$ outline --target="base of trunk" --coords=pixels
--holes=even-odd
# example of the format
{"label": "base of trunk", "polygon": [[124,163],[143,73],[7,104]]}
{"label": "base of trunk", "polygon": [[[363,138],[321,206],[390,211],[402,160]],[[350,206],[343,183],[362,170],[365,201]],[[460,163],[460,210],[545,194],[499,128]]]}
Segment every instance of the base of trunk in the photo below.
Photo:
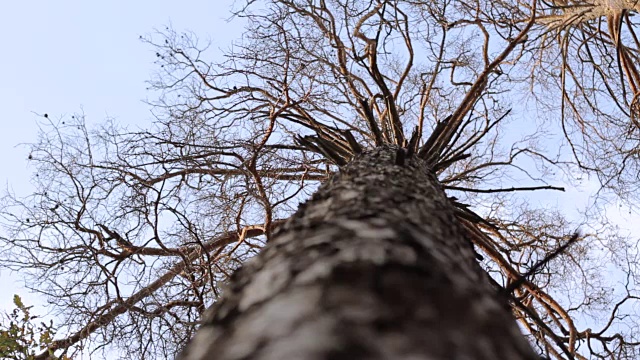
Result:
{"label": "base of trunk", "polygon": [[502,359],[507,360],[538,359],[516,325],[507,305],[488,283],[486,274],[476,262],[471,244],[465,239],[449,202],[434,175],[418,159],[410,158],[397,166],[395,147],[381,147],[360,155],[326,183],[280,229],[263,251],[234,274],[224,295],[210,310],[196,336],[182,354],[182,359],[195,360],[210,359],[229,360],[252,359],[271,360],[294,359],[443,359]]}

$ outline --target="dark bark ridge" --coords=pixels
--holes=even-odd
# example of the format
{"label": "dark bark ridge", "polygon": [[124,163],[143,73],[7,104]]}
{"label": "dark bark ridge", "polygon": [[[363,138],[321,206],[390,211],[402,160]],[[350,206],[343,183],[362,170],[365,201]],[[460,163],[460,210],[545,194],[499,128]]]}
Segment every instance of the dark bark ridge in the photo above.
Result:
{"label": "dark bark ridge", "polygon": [[358,155],[329,180],[281,226],[267,246],[233,275],[223,297],[205,315],[202,326],[179,358],[185,360],[219,359],[224,360],[256,359],[265,360],[300,359],[538,359],[518,328],[506,304],[489,284],[485,273],[476,262],[471,244],[463,235],[452,208],[437,180],[422,161],[413,156],[404,160],[401,166],[396,164],[397,147],[383,146]]}

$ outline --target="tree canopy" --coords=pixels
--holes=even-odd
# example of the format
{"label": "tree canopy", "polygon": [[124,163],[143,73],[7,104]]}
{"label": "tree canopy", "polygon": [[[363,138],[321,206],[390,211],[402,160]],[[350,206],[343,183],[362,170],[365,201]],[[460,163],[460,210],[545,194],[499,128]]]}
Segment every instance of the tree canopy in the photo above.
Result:
{"label": "tree canopy", "polygon": [[6,193],[0,209],[4,230],[0,266],[15,269],[34,280],[33,290],[47,297],[64,325],[49,350],[111,347],[127,358],[173,357],[193,334],[203,311],[219,296],[221,286],[238,265],[259,252],[274,230],[324,180],[362,150],[390,143],[416,153],[435,172],[483,260],[481,264],[501,286],[507,287],[570,238],[579,224],[584,224],[579,241],[514,288],[513,310],[523,329],[539,352],[551,358],[634,359],[640,351],[637,275],[638,240],[619,235],[607,220],[604,202],[595,200],[583,219],[569,220],[557,209],[539,206],[529,198],[531,191],[559,191],[587,176],[597,181],[602,199],[618,199],[632,206],[637,201],[640,85],[636,12],[640,6],[630,1],[532,1],[246,0],[235,7],[233,15],[247,23],[245,34],[218,57],[194,34],[169,28],[141,40],[155,49],[157,69],[149,84],[157,96],[151,103],[154,123],[146,129],[128,129],[112,121],[93,129],[86,125],[84,115],[42,118],[39,140],[32,144],[28,161],[33,163],[35,192],[24,199]]}
{"label": "tree canopy", "polygon": [[[31,310],[34,306],[26,306],[18,295],[14,295],[13,300],[15,308],[9,313],[2,314],[2,323],[0,323],[0,355],[3,359],[20,360],[33,360],[37,354],[47,349],[52,344],[56,329],[51,320],[48,324],[44,322],[36,323],[34,322],[41,317],[32,314]],[[50,353],[52,360],[71,360],[64,354],[57,357]]]}

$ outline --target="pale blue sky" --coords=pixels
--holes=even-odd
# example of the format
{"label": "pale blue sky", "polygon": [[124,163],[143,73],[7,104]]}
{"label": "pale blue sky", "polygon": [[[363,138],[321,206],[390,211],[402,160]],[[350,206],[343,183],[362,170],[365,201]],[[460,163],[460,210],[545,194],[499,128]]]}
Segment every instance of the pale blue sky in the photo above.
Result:
{"label": "pale blue sky", "polygon": [[[53,120],[77,112],[83,108],[89,122],[98,124],[108,116],[124,123],[144,125],[151,120],[148,106],[141,101],[147,97],[146,83],[154,69],[153,62],[155,58],[153,49],[139,40],[139,36],[153,33],[155,28],[161,29],[169,23],[176,30],[191,30],[202,38],[211,40],[214,46],[226,48],[243,31],[227,23],[232,0],[134,1],[38,1],[4,1],[0,7],[0,139],[0,184],[3,190],[8,185],[18,194],[27,195],[31,190],[29,183],[30,170],[27,160],[27,147],[15,145],[36,141],[38,114],[48,113]],[[11,284],[17,278],[4,270],[0,275],[0,310],[12,308],[11,298],[14,292],[27,293]],[[27,305],[36,301],[26,297]]]}

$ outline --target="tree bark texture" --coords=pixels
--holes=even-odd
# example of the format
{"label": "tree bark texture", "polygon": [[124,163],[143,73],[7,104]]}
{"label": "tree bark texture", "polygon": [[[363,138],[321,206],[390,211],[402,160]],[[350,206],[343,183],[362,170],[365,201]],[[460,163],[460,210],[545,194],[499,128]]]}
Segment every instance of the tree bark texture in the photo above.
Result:
{"label": "tree bark texture", "polygon": [[396,161],[398,148],[384,146],[361,154],[325,183],[277,232],[260,254],[246,263],[232,277],[223,297],[205,314],[202,326],[179,358],[185,360],[219,359],[224,360],[256,359],[265,360],[308,359],[431,359],[502,359],[506,360],[539,359],[519,330],[506,302],[488,282],[487,275],[476,262],[472,246],[463,234],[447,198],[436,178],[422,162],[414,158],[405,159],[400,166]]}

